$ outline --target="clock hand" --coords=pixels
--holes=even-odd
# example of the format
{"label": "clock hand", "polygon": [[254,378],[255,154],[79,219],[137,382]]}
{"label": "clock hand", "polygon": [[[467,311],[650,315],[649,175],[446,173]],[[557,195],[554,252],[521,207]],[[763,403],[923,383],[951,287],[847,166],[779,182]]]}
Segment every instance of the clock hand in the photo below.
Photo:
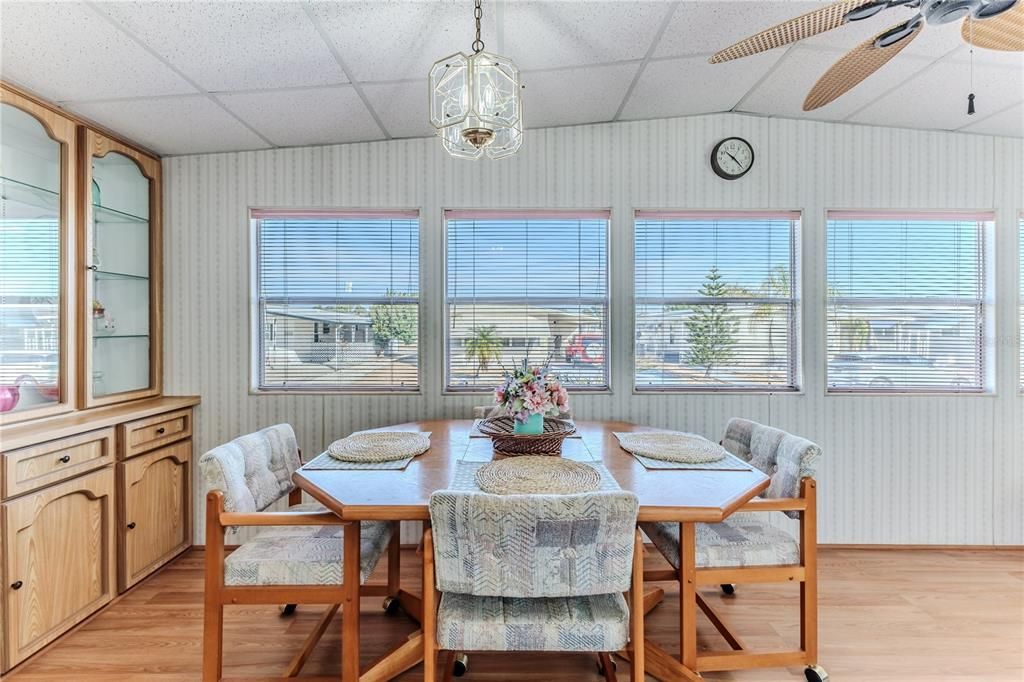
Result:
{"label": "clock hand", "polygon": [[736,164],[742,167],[742,165],[737,158],[730,153],[731,152],[726,151],[727,155],[733,160],[737,163]]}

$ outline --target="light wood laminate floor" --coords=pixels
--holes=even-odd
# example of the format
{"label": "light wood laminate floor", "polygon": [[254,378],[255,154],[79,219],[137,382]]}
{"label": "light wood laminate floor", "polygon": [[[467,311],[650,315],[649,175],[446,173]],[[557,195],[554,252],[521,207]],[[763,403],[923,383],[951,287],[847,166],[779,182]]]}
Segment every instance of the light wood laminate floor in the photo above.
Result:
{"label": "light wood laminate floor", "polygon": [[[820,555],[820,661],[836,682],[902,681],[1024,681],[1024,551],[822,549]],[[192,550],[139,586],[108,609],[5,678],[13,682],[36,680],[193,682],[200,679],[203,571],[202,550]],[[225,677],[262,679],[278,676],[318,618],[318,607],[301,607],[294,617],[280,618],[275,607],[244,606],[225,609]],[[752,647],[778,648],[798,640],[796,586],[740,586],[735,597],[709,597]],[[566,680],[598,682],[594,657],[583,655],[518,655],[472,654],[466,682]],[[384,616],[379,598],[363,599],[363,666],[416,628],[405,616]],[[666,582],[667,599],[647,617],[649,636],[677,654],[677,590]],[[335,620],[303,672],[303,676],[326,676],[339,670],[339,621]],[[705,674],[706,679],[751,681],[803,680],[801,668]],[[420,561],[412,550],[403,550],[403,582],[418,591]],[[725,644],[701,616],[700,641],[702,648],[720,648]],[[648,550],[648,567],[666,567],[654,550]],[[404,681],[421,680],[421,666],[397,679]],[[628,680],[627,666],[620,661],[619,680]]]}

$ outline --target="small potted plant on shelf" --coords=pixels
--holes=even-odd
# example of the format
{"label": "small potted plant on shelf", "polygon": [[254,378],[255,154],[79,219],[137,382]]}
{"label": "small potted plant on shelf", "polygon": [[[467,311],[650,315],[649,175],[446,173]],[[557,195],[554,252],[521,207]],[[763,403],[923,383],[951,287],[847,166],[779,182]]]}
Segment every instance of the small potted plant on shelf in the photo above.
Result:
{"label": "small potted plant on shelf", "polygon": [[511,372],[506,371],[504,381],[495,391],[495,403],[508,411],[514,419],[513,430],[514,434],[534,435],[543,433],[545,415],[554,417],[568,410],[568,394],[558,377],[550,372],[548,366],[529,366],[525,358],[518,368]]}

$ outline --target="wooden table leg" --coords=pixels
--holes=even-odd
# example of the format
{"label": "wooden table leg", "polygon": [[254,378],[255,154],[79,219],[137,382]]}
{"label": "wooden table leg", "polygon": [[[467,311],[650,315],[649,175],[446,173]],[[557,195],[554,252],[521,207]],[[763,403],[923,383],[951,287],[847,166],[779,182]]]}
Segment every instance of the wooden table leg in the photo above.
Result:
{"label": "wooden table leg", "polygon": [[398,645],[378,659],[358,678],[359,682],[385,682],[394,678],[418,664],[423,660],[423,630],[418,630],[408,636],[406,641]]}
{"label": "wooden table leg", "polygon": [[696,622],[697,606],[695,551],[695,524],[691,522],[680,523],[680,560],[679,564],[680,600],[680,612],[681,662],[685,668],[695,672],[697,665],[697,626]]}
{"label": "wooden table leg", "polygon": [[342,615],[341,662],[342,666],[341,677],[342,682],[358,682],[360,678],[360,639],[359,632],[360,610],[360,538],[361,524],[357,521],[344,528],[343,576],[344,598]]}

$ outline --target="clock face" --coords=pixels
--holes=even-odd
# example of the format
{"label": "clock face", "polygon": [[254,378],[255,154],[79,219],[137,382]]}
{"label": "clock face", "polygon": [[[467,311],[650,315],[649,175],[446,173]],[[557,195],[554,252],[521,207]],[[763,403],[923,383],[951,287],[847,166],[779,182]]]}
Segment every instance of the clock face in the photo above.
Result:
{"label": "clock face", "polygon": [[754,160],[754,152],[749,142],[737,137],[731,137],[721,141],[714,147],[711,157],[711,164],[715,173],[726,180],[735,180],[746,174],[752,167]]}

